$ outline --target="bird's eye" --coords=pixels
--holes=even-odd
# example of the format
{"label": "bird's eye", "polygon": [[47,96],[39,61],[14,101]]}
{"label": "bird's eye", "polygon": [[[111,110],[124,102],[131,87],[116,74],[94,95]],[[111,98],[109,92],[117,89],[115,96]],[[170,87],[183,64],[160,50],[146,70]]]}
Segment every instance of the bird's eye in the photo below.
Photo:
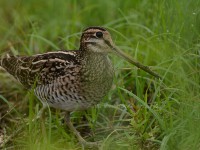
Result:
{"label": "bird's eye", "polygon": [[96,32],[96,37],[101,38],[103,37],[103,33],[101,32]]}

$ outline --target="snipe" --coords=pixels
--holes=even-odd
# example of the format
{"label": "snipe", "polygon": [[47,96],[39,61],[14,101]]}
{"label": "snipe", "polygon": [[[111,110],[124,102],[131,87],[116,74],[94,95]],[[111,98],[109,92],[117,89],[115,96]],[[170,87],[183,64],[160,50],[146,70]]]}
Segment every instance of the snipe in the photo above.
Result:
{"label": "snipe", "polygon": [[106,29],[99,27],[89,27],[83,31],[80,42],[80,46],[79,50],[71,51],[62,51],[48,52],[43,54],[39,54],[31,56],[10,56],[8,55],[0,59],[0,64],[5,70],[11,74],[28,89],[34,88],[35,94],[42,103],[43,107],[40,112],[41,112],[48,106],[67,111],[65,119],[68,126],[75,134],[80,142],[84,144],[92,145],[92,142],[86,142],[72,124],[70,120],[69,112],[79,110],[84,110],[100,102],[110,89],[112,84],[114,72],[112,64],[108,56],[109,52],[113,52],[126,60],[156,77],[160,77],[156,73],[152,71],[147,67],[135,61],[115,47],[110,34]]}

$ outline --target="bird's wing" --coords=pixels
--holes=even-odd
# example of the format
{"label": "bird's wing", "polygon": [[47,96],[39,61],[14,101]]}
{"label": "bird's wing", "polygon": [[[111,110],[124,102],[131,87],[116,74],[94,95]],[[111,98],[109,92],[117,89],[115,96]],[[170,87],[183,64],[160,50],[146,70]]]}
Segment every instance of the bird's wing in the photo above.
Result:
{"label": "bird's wing", "polygon": [[31,88],[33,85],[38,84],[48,84],[52,82],[57,78],[63,76],[70,73],[73,75],[73,71],[77,73],[80,70],[78,70],[80,63],[77,58],[77,52],[79,51],[59,51],[55,52],[49,52],[47,53],[30,56],[11,56],[7,55],[6,57],[2,58],[1,59],[0,66],[2,66],[5,70],[11,74],[18,80],[27,88]]}

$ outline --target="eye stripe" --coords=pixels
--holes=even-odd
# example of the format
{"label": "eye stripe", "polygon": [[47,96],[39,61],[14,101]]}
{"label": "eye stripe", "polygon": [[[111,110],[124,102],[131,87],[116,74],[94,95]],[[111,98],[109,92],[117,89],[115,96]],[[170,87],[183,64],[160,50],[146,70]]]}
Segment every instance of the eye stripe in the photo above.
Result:
{"label": "eye stripe", "polygon": [[84,32],[84,34],[93,34],[97,32],[95,32]]}
{"label": "eye stripe", "polygon": [[98,38],[93,34],[95,33],[91,34],[84,34],[84,37],[87,38]]}

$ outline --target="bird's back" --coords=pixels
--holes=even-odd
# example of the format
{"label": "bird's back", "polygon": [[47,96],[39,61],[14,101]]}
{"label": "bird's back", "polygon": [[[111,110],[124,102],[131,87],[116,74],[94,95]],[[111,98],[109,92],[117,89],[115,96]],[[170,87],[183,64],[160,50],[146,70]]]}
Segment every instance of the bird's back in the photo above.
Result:
{"label": "bird's back", "polygon": [[79,61],[77,59],[77,52],[79,51],[58,51],[56,52],[49,52],[47,53],[30,56],[10,56],[8,55],[2,58],[1,57],[1,62],[0,64],[6,71],[12,75],[27,88],[30,88],[35,84],[39,85],[44,84],[48,84],[52,82],[57,78],[61,76],[66,76],[64,75],[69,74],[69,71],[72,70],[80,65]]}

